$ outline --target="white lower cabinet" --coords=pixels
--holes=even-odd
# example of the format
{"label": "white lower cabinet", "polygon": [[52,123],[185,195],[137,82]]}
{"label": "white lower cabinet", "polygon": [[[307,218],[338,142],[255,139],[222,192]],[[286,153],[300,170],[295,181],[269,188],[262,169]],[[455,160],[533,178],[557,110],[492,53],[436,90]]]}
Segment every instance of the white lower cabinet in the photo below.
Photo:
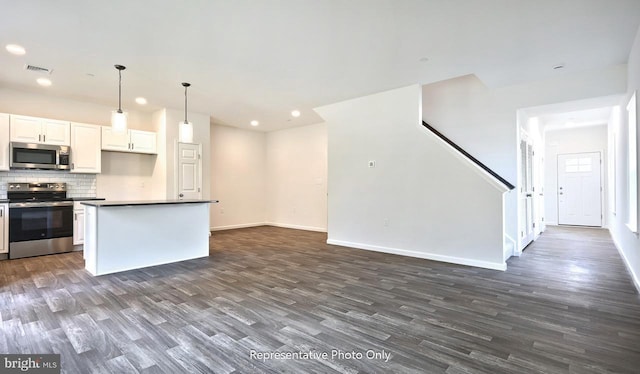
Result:
{"label": "white lower cabinet", "polygon": [[73,245],[84,245],[84,236],[85,230],[84,217],[85,213],[84,210],[84,206],[79,202],[74,202],[74,208],[73,215],[74,213],[73,230]]}
{"label": "white lower cabinet", "polygon": [[8,228],[9,221],[8,212],[8,204],[0,204],[0,253],[8,253],[9,246],[8,245],[8,235],[9,237]]}

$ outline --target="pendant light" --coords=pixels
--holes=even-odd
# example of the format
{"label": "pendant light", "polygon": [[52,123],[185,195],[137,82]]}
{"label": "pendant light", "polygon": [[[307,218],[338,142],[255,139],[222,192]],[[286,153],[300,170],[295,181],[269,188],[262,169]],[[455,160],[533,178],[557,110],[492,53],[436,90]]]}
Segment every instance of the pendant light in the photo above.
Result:
{"label": "pendant light", "polygon": [[182,85],[185,89],[185,117],[184,121],[179,123],[179,136],[180,142],[185,143],[193,143],[193,125],[188,121],[187,116],[187,89],[190,85],[190,83],[183,82]]}
{"label": "pendant light", "polygon": [[112,111],[111,120],[111,125],[113,133],[123,134],[127,132],[127,113],[122,111],[121,106],[121,72],[127,68],[121,65],[115,65],[115,67],[118,71],[119,75],[119,94],[118,110]]}

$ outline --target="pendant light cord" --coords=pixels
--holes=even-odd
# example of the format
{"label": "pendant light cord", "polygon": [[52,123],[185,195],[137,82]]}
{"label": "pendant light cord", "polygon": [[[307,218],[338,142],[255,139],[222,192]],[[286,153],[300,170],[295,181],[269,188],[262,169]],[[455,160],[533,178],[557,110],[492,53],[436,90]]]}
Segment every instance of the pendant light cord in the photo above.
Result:
{"label": "pendant light cord", "polygon": [[189,86],[185,86],[185,123],[188,123],[187,116],[187,87]]}
{"label": "pendant light cord", "polygon": [[122,70],[118,69],[119,73],[119,106],[118,113],[122,113],[121,106],[121,71]]}

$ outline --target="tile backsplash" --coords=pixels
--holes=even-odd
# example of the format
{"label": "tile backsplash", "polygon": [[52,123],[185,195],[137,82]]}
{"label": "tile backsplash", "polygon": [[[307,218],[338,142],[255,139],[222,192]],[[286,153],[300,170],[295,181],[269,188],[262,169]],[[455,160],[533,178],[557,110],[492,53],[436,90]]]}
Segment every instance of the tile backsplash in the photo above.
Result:
{"label": "tile backsplash", "polygon": [[74,174],[64,171],[23,170],[12,170],[8,172],[0,172],[0,198],[6,198],[8,185],[9,183],[20,182],[42,183],[51,182],[63,182],[67,184],[67,197],[96,197],[97,190],[96,187],[96,174]]}

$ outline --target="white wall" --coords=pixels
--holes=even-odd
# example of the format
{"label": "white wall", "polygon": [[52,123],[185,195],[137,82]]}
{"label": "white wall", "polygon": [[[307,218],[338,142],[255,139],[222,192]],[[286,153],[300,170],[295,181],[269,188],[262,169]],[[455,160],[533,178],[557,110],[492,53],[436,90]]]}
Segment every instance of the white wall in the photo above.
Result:
{"label": "white wall", "polygon": [[[625,98],[620,104],[621,110],[621,121],[617,123],[610,123],[609,130],[609,135],[612,141],[615,137],[615,145],[609,148],[611,157],[615,157],[615,173],[611,174],[615,176],[615,196],[616,206],[609,210],[609,225],[611,234],[633,277],[637,288],[640,290],[640,239],[638,235],[631,232],[624,224],[628,221],[629,209],[626,183],[628,174],[627,169],[627,141],[628,117],[625,108],[633,93],[640,90],[640,30],[638,30],[628,61],[628,71],[627,88]],[[615,155],[611,154],[615,149]],[[612,196],[613,191],[608,195]]]}
{"label": "white wall", "polygon": [[[411,86],[322,107],[315,110],[326,120],[328,128],[328,243],[496,269],[504,269],[502,192],[489,182],[466,161],[461,159],[438,139],[421,125],[421,90],[419,86]],[[368,167],[368,162],[373,160],[377,163],[375,168]]]}
{"label": "white wall", "polygon": [[102,152],[102,173],[97,175],[97,195],[108,200],[122,201],[129,200],[146,200],[154,198],[153,170],[156,156],[150,155],[121,153],[119,152]]}
{"label": "white wall", "polygon": [[[626,83],[626,65],[619,65],[597,71],[561,72],[552,79],[532,83],[493,89],[487,88],[479,79],[472,75],[457,78],[423,86],[422,111],[423,119],[493,170],[513,184],[517,184],[517,153],[518,149],[517,116],[517,109],[549,104],[617,94],[624,92]],[[506,195],[506,232],[512,238],[518,238],[517,193],[512,192]]]}
{"label": "white wall", "polygon": [[[545,134],[545,179],[544,192],[545,218],[546,224],[553,225],[558,225],[558,204],[557,193],[558,189],[557,180],[557,155],[562,154],[592,152],[601,152],[602,162],[602,176],[601,183],[605,190],[602,195],[603,199],[603,214],[607,212],[606,203],[603,198],[607,196],[606,191],[606,184],[608,172],[607,139],[607,126],[605,124],[598,126],[594,126],[548,131]],[[606,228],[606,218],[602,224]]]}
{"label": "white wall", "polygon": [[211,219],[212,229],[224,229],[262,225],[265,221],[266,205],[266,135],[261,132],[248,130],[213,124],[210,131],[211,157],[210,173],[211,177],[211,198],[221,201],[217,204],[212,204]]}
{"label": "white wall", "polygon": [[266,166],[267,170],[266,181],[266,220],[270,225],[326,232],[327,226],[327,126],[323,123],[266,133]]}
{"label": "white wall", "polygon": [[[153,192],[158,199],[178,199],[177,184],[178,180],[177,161],[177,146],[179,139],[179,123],[184,121],[184,112],[179,110],[165,108],[153,113],[152,120],[154,129],[158,134],[158,154],[154,169],[154,186],[159,186],[160,190]],[[210,119],[208,115],[197,113],[189,113],[188,118],[193,127],[193,143],[202,145],[202,183],[203,199],[209,199],[211,190],[210,179],[211,159],[210,148]]]}
{"label": "white wall", "polygon": [[[100,125],[109,125],[111,112],[118,107],[113,107],[81,101],[58,97],[47,93],[40,94],[5,88],[0,88],[0,112],[46,118]],[[128,123],[130,128],[151,131],[151,114],[137,111],[132,107],[123,108],[128,112]],[[42,92],[47,92],[44,87]]]}

